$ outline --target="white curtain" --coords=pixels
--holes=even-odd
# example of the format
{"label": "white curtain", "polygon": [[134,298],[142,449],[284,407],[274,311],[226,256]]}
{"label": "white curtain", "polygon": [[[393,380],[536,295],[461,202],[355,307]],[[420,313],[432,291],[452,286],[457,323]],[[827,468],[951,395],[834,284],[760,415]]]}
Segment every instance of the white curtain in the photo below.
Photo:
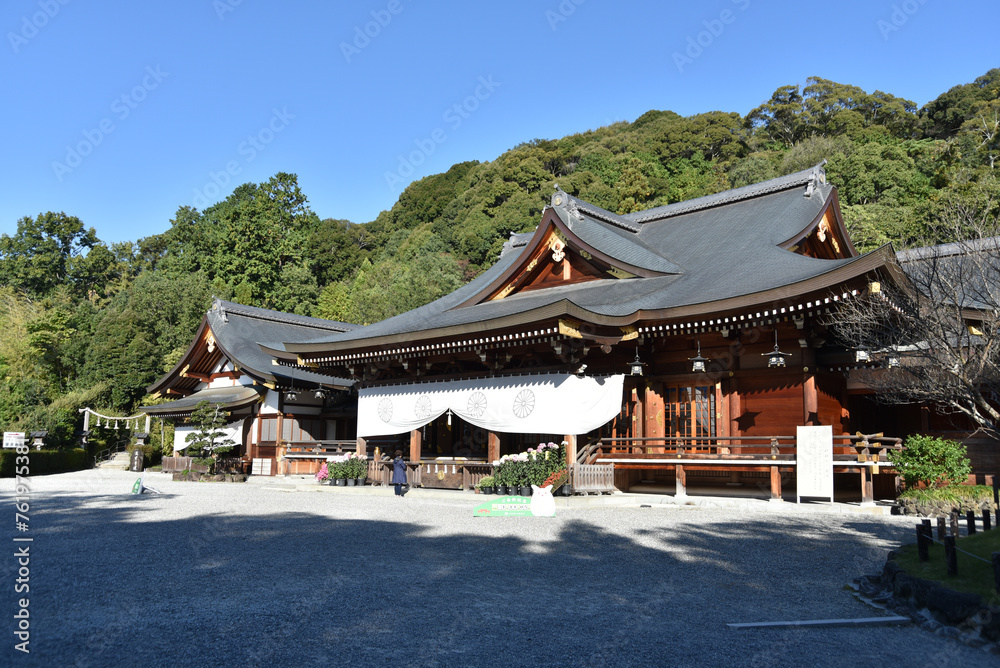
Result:
{"label": "white curtain", "polygon": [[569,374],[541,374],[499,378],[413,384],[361,389],[359,395],[357,435],[363,438],[404,433],[417,429],[441,416],[449,410],[466,422],[493,432],[516,433],[584,434],[612,420],[620,413],[623,397],[624,375],[581,377]]}

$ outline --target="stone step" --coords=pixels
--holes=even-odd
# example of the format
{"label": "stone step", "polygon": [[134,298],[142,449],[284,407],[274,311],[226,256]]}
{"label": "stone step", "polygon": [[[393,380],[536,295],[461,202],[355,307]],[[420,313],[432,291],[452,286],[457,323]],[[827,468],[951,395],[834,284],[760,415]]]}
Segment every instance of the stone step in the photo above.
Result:
{"label": "stone step", "polygon": [[125,470],[129,469],[130,459],[128,452],[123,451],[115,453],[112,457],[97,464],[95,468],[103,468]]}

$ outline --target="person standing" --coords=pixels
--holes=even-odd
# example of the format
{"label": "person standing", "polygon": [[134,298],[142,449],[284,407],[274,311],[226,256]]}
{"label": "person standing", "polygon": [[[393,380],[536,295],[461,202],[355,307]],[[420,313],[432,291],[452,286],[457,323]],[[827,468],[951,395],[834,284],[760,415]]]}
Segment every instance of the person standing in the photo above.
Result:
{"label": "person standing", "polygon": [[402,457],[402,451],[397,449],[394,454],[392,480],[395,490],[395,495],[399,497],[403,496],[402,486],[407,484],[407,477],[406,464]]}

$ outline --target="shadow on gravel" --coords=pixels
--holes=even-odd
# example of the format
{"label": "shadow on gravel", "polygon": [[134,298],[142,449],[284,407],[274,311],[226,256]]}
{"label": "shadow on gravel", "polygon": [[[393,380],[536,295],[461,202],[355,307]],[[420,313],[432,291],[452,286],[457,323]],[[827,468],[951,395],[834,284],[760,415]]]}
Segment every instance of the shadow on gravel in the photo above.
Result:
{"label": "shadow on gravel", "polygon": [[[405,663],[411,665],[843,665],[848,647],[852,662],[874,662],[891,651],[894,664],[911,652],[914,661],[924,661],[935,648],[905,640],[903,630],[729,631],[724,623],[872,615],[841,589],[851,579],[880,567],[886,551],[880,541],[899,529],[863,520],[815,522],[799,517],[699,525],[700,512],[644,514],[640,530],[624,535],[585,518],[469,518],[469,522],[503,522],[503,531],[521,523],[549,522],[551,537],[539,541],[487,535],[489,526],[473,523],[469,532],[440,536],[401,522],[333,520],[309,514],[251,517],[217,514],[177,521],[143,521],[143,497],[113,509],[51,495],[34,506],[40,522],[32,554],[33,653],[18,664],[91,666],[220,664],[260,666]],[[7,582],[14,578],[9,558],[2,565]]]}

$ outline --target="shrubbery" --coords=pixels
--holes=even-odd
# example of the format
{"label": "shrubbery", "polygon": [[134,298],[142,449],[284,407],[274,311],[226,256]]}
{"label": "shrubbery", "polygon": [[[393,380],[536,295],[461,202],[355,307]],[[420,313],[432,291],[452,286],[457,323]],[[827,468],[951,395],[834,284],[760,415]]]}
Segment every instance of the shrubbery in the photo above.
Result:
{"label": "shrubbery", "polygon": [[[87,468],[89,463],[85,450],[78,448],[69,450],[31,450],[28,455],[29,459],[28,471],[30,476],[80,470]],[[0,450],[0,477],[15,477],[17,452],[11,449]]]}
{"label": "shrubbery", "polygon": [[890,451],[890,460],[904,481],[906,488],[911,489],[922,483],[928,487],[943,487],[965,483],[971,471],[971,464],[966,455],[966,446],[955,441],[924,435],[914,435],[907,438],[902,451],[894,450]]}

